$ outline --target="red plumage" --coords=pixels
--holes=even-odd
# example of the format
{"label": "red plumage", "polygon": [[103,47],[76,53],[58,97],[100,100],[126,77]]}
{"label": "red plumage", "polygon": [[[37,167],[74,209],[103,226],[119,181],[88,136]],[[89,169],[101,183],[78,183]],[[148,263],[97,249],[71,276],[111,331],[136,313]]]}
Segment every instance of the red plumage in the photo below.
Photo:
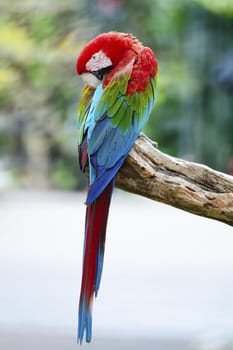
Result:
{"label": "red plumage", "polygon": [[102,270],[104,253],[107,221],[113,185],[113,181],[111,181],[98,198],[91,204],[87,207],[86,212],[85,235],[83,265],[83,269],[79,307],[79,319],[86,318],[80,324],[81,328],[79,331],[80,343],[82,340],[86,328],[86,341],[90,343],[91,337],[91,319],[90,317],[94,293],[97,296]]}
{"label": "red plumage", "polygon": [[133,67],[126,94],[132,95],[136,92],[143,92],[148,85],[150,76],[154,77],[157,72],[157,63],[155,55],[150,48],[143,46],[132,34],[114,32],[104,33],[91,40],[81,53],[77,61],[76,68],[77,73],[80,74],[88,71],[86,67],[86,64],[95,52],[103,51],[107,57],[111,59],[114,68],[111,71],[105,78],[103,82],[103,86],[104,88],[111,82],[115,75],[124,72],[126,66],[132,62],[133,62]]}
{"label": "red plumage", "polygon": [[139,41],[131,34],[115,32],[111,32],[109,33],[105,33],[101,34],[89,42],[89,43],[83,50],[78,58],[76,66],[76,70],[77,74],[80,74],[87,71],[85,66],[86,64],[93,54],[101,50],[109,57],[112,59],[113,66],[117,65],[120,61],[123,56],[128,49],[132,48],[132,44],[136,43],[135,44],[135,48],[137,45],[141,45]]}

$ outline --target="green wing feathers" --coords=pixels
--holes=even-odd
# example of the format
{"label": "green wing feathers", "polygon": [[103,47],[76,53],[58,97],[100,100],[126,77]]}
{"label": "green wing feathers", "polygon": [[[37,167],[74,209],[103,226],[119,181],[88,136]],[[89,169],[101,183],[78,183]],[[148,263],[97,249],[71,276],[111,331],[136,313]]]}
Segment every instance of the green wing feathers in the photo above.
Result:
{"label": "green wing feathers", "polygon": [[110,120],[113,127],[119,127],[123,133],[127,131],[130,126],[134,123],[137,125],[141,125],[143,123],[144,119],[148,117],[154,104],[156,96],[158,78],[150,78],[150,81],[145,90],[141,92],[136,91],[134,95],[127,94],[127,89],[130,76],[122,78],[120,76],[119,79],[112,81],[105,89],[102,96],[101,100],[98,104],[96,112],[96,121],[103,118],[107,115]]}
{"label": "green wing feathers", "polygon": [[78,108],[78,117],[77,126],[79,130],[79,144],[82,143],[83,137],[84,128],[85,126],[85,122],[87,118],[89,110],[92,100],[93,94],[94,96],[95,89],[85,84],[82,94]]}

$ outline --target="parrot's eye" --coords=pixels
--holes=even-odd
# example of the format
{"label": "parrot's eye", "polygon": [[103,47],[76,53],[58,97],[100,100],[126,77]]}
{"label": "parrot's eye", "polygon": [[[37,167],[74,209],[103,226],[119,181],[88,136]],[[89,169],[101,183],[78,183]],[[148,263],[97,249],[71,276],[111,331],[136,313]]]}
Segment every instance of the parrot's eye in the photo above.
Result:
{"label": "parrot's eye", "polygon": [[96,61],[94,62],[98,61],[99,54],[98,56],[97,52],[96,54],[92,55],[92,57],[91,57],[93,61]]}

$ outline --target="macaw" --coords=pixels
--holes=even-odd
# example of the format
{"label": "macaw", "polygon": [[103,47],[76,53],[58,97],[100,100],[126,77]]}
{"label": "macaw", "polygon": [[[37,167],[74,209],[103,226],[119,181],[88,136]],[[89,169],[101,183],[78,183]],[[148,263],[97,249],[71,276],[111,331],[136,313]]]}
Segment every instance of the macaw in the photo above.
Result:
{"label": "macaw", "polygon": [[76,69],[77,74],[82,76],[85,83],[78,110],[79,146],[78,144],[80,168],[84,172],[88,171],[88,191],[86,201],[86,210],[83,267],[79,307],[78,342],[82,343],[85,334],[87,343],[91,341],[92,333],[92,311],[93,297],[97,295],[100,284],[103,265],[106,230],[109,208],[116,175],[126,158],[141,130],[147,121],[154,105],[157,93],[158,73],[158,65],[156,57],[150,48],[144,46],[131,34],[115,32],[102,33],[90,41],[81,52],[77,60]]}

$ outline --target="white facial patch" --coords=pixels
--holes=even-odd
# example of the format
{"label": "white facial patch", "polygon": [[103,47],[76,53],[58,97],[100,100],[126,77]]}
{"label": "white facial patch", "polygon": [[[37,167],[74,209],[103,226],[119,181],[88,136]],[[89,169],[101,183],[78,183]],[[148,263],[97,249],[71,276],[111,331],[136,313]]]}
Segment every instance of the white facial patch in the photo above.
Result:
{"label": "white facial patch", "polygon": [[101,85],[102,81],[100,80],[92,74],[90,73],[83,73],[81,76],[85,83],[90,86],[94,88],[97,88],[100,83]]}
{"label": "white facial patch", "polygon": [[87,70],[92,71],[97,71],[103,68],[108,67],[112,65],[111,59],[106,56],[102,50],[100,50],[100,51],[92,55],[92,56],[86,64],[86,66]]}

